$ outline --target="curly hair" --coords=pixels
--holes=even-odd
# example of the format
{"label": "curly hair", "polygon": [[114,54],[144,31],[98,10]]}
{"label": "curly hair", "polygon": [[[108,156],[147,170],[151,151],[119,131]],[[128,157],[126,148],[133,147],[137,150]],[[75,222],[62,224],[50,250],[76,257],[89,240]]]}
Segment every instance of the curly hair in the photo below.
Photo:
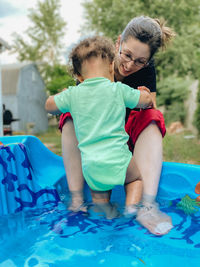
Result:
{"label": "curly hair", "polygon": [[95,37],[90,37],[85,39],[81,41],[75,46],[71,52],[69,58],[70,63],[71,61],[71,70],[74,75],[81,75],[81,73],[82,63],[86,60],[88,60],[93,57],[100,57],[103,59],[107,59],[111,64],[114,60],[115,54],[115,48],[113,42],[108,38],[101,36],[93,36]]}

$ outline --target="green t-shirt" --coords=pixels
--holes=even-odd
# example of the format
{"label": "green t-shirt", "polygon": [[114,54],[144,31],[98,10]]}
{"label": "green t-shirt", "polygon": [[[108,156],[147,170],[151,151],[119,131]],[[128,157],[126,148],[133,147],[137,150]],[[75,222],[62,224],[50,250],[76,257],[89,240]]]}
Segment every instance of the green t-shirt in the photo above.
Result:
{"label": "green t-shirt", "polygon": [[108,79],[101,77],[97,78],[88,79],[76,86],[72,86],[54,97],[56,105],[61,112],[70,112],[73,118],[76,135],[79,144],[78,146],[81,152],[82,168],[84,177],[91,189],[99,191],[106,191],[111,189],[116,185],[123,185],[125,180],[127,168],[131,159],[132,155],[128,148],[127,142],[128,140],[128,136],[124,129],[125,123],[125,118],[126,106],[132,109],[138,104],[140,96],[140,91],[132,88],[120,82],[112,82]]}

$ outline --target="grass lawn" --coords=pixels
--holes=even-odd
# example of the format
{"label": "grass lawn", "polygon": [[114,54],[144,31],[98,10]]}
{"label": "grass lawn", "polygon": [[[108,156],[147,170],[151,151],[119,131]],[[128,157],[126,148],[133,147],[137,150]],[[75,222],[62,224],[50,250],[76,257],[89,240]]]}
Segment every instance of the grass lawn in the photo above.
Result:
{"label": "grass lawn", "polygon": [[57,127],[58,126],[50,126],[49,125],[47,133],[35,135],[42,141],[43,145],[44,144],[53,152],[56,154],[61,156],[62,152],[61,147],[61,134]]}
{"label": "grass lawn", "polygon": [[166,134],[166,135],[163,141],[163,151],[164,161],[177,162],[193,164],[197,164],[200,165],[200,139],[195,138],[191,138],[193,137],[191,133],[187,131],[188,132],[183,132],[178,134],[174,134],[172,135]]}
{"label": "grass lawn", "polygon": [[[166,135],[163,141],[163,155],[164,161],[175,162],[185,163],[196,164],[200,165],[200,139],[194,138],[193,137],[191,133],[187,131],[188,132],[183,132],[176,134],[171,135],[167,134]],[[52,126],[51,126],[45,134],[36,135],[50,150],[59,155],[61,155],[61,134],[57,128],[58,127]]]}

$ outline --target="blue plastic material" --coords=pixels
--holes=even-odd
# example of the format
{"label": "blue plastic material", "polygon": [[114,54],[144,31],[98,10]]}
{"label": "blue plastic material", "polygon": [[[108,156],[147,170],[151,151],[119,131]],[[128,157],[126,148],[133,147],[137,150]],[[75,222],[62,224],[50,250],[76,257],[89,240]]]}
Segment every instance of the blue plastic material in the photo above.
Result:
{"label": "blue plastic material", "polygon": [[[200,166],[187,164],[164,162],[159,187],[158,198],[161,210],[171,216],[174,228],[165,236],[155,236],[151,234],[144,228],[140,226],[134,218],[127,219],[123,217],[112,220],[107,220],[101,216],[89,215],[79,212],[70,212],[60,201],[59,195],[68,194],[65,172],[61,156],[57,156],[45,147],[35,136],[15,136],[13,137],[1,137],[0,141],[5,145],[0,145],[0,249],[0,266],[71,266],[103,266],[107,267],[140,266],[166,267],[189,266],[199,266],[200,258],[200,206],[195,200],[198,195],[195,191],[195,187],[200,181]],[[119,208],[124,206],[125,194],[122,186],[117,186],[112,192],[112,201],[117,202]],[[88,187],[86,187],[87,198],[90,198]],[[27,212],[19,212],[27,209]]]}
{"label": "blue plastic material", "polygon": [[191,198],[195,198],[198,196],[195,192],[195,188],[198,182],[200,182],[200,166],[191,164],[175,163],[164,162],[163,165],[160,182],[158,194],[158,197],[162,197],[162,199],[166,199],[171,200],[181,198],[185,196],[185,195],[189,195]]}
{"label": "blue plastic material", "polygon": [[[1,137],[0,140],[4,145],[0,145],[0,215],[17,212],[22,210],[25,208],[33,208],[46,205],[52,203],[56,204],[59,200],[59,196],[56,192],[67,191],[67,186],[65,172],[63,162],[61,157],[56,155],[46,148],[40,140],[33,136],[14,136],[12,137]],[[196,198],[195,189],[196,184],[200,181],[200,166],[180,163],[172,163],[164,162],[163,165],[161,177],[158,194],[158,198],[170,200],[181,198],[188,194],[192,198]],[[117,186],[113,191],[112,198],[113,201],[124,202],[124,193],[121,186]]]}
{"label": "blue plastic material", "polygon": [[47,207],[52,204],[56,205],[60,199],[56,189],[55,190],[54,184],[60,179],[65,176],[65,172],[62,160],[62,158],[56,155],[46,148],[40,141],[40,140],[33,136],[18,136],[14,137],[6,137],[0,138],[0,140],[4,145],[0,145],[0,215],[3,215],[18,212],[27,209],[38,207]]}

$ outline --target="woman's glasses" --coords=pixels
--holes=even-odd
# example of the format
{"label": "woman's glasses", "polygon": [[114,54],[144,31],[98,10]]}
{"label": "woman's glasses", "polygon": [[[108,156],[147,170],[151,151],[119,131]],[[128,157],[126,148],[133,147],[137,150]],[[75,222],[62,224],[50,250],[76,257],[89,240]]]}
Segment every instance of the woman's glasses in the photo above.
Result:
{"label": "woman's glasses", "polygon": [[146,67],[148,65],[148,61],[144,58],[140,57],[142,58],[133,59],[131,55],[130,54],[126,52],[122,52],[121,50],[121,46],[120,45],[119,53],[122,60],[126,62],[133,62],[134,64],[135,65],[141,68],[144,67]]}

